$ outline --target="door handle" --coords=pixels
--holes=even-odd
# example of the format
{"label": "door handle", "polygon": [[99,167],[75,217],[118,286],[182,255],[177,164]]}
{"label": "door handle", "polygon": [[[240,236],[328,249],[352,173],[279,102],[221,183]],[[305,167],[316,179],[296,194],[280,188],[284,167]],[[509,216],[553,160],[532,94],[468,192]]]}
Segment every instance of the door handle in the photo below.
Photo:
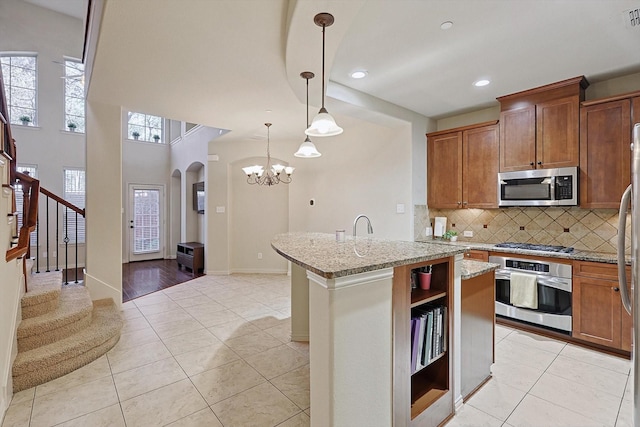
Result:
{"label": "door handle", "polygon": [[616,292],[619,292],[620,289],[617,287],[612,287],[611,289]]}
{"label": "door handle", "polygon": [[134,227],[135,226],[131,225],[130,228],[133,229]]}
{"label": "door handle", "polygon": [[619,287],[622,288],[621,297],[623,305],[628,314],[631,314],[631,303],[626,284],[626,279],[625,244],[625,235],[627,211],[631,198],[632,185],[630,184],[624,192],[621,200],[619,212],[619,220],[617,248],[618,273]]}

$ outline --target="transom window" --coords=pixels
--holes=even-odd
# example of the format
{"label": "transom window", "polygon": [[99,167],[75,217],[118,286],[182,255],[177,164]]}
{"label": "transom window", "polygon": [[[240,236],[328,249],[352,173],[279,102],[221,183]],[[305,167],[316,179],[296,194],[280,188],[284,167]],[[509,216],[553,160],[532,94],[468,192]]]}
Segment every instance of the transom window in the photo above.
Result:
{"label": "transom window", "polygon": [[[73,169],[69,168],[64,170],[64,199],[78,207],[84,209],[85,205],[85,171],[82,169]],[[65,208],[65,214],[63,220],[64,237],[68,237],[70,243],[76,243],[76,234],[78,243],[85,243],[85,217],[68,208]]]}
{"label": "transom window", "polygon": [[142,141],[162,143],[163,141],[163,121],[162,117],[136,112],[128,112],[128,127],[127,131],[128,139],[138,140]]}
{"label": "transom window", "polygon": [[71,131],[85,133],[85,91],[84,64],[78,61],[70,60],[65,60],[65,128]]}
{"label": "transom window", "polygon": [[5,88],[5,96],[9,113],[10,124],[37,125],[37,59],[35,55],[24,55],[20,56],[5,54],[0,54],[0,60]]}

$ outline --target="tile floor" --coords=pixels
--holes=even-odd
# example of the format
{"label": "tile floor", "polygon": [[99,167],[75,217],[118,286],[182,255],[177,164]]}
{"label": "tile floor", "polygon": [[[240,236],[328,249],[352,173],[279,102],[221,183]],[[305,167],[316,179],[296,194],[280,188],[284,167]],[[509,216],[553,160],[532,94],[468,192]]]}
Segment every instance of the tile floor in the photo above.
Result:
{"label": "tile floor", "polygon": [[[234,275],[230,276],[205,276],[125,303],[123,314],[126,320],[121,340],[107,355],[69,375],[15,395],[3,422],[2,427],[85,426],[218,426],[287,427],[308,426],[310,422],[308,345],[289,341],[290,292],[288,277],[280,275]],[[496,333],[496,363],[493,368],[494,377],[463,406],[446,427],[514,426],[631,426],[630,414],[631,402],[630,362],[546,338],[498,326]]]}

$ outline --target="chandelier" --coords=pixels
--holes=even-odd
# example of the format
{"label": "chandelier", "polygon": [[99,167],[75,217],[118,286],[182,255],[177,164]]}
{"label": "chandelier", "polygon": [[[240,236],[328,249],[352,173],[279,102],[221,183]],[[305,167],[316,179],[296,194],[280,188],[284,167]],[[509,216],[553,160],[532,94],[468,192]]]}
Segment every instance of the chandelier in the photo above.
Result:
{"label": "chandelier", "polygon": [[280,164],[271,165],[270,148],[270,136],[269,132],[271,123],[265,123],[267,130],[267,162],[264,168],[259,165],[255,165],[242,168],[247,177],[247,182],[252,185],[255,184],[271,186],[281,183],[289,184],[292,180],[291,176],[295,168],[288,166],[286,167]]}

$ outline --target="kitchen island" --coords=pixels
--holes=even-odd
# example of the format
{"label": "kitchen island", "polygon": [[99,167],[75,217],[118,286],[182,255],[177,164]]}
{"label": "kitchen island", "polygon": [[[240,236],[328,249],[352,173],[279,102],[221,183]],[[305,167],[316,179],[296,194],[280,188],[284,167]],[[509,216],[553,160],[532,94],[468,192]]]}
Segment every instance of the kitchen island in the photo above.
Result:
{"label": "kitchen island", "polygon": [[[421,304],[440,303],[445,309],[445,331],[454,331],[455,320],[454,287],[460,288],[464,248],[433,244],[384,240],[364,237],[350,238],[340,244],[331,233],[287,233],[275,236],[271,247],[292,263],[292,340],[310,340],[312,426],[345,426],[436,425],[452,414],[454,397],[459,395],[459,390],[454,391],[453,374],[454,364],[450,341],[456,338],[455,331],[447,342],[443,356],[412,377],[410,329],[411,308]],[[411,277],[416,269],[433,266],[432,290],[411,293]],[[421,394],[415,398],[414,387]],[[420,402],[415,409],[412,402]]]}

